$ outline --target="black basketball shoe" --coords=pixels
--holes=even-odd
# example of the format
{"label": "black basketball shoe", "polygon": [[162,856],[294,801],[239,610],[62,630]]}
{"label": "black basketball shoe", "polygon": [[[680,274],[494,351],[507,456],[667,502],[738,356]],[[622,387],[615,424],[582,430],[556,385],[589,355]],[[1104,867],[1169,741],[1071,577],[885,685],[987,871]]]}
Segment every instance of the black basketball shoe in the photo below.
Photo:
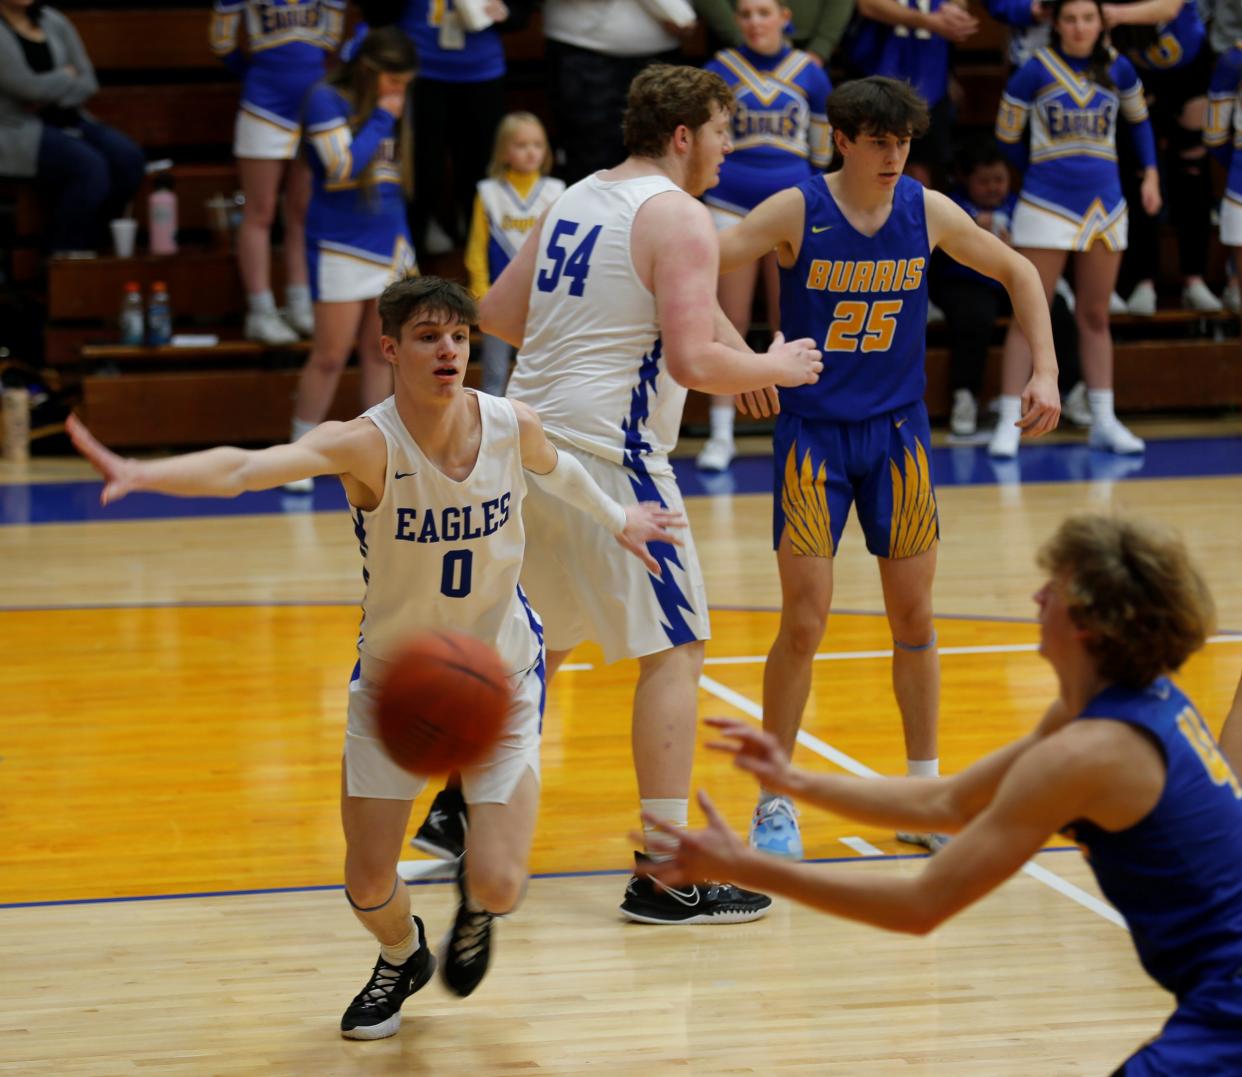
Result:
{"label": "black basketball shoe", "polygon": [[493,914],[485,911],[472,911],[467,905],[464,860],[459,863],[458,878],[459,904],[453,925],[442,945],[440,969],[442,981],[449,990],[461,997],[469,996],[477,987],[486,973],[490,961]]}
{"label": "black basketball shoe", "polygon": [[364,1040],[385,1038],[396,1034],[401,1022],[400,1010],[404,1000],[427,984],[436,969],[436,961],[428,946],[422,921],[417,917],[412,917],[420,936],[420,946],[401,966],[390,965],[380,956],[367,984],[351,1003],[341,1019],[341,1035],[346,1038]]}
{"label": "black basketball shoe", "polygon": [[[635,874],[628,883],[620,909],[624,917],[637,922],[652,924],[703,924],[707,923],[730,924],[750,922],[763,917],[771,906],[771,900],[768,896],[731,885],[708,882],[677,888],[669,887],[649,877]],[[644,853],[635,852],[636,863],[641,864],[649,859]]]}
{"label": "black basketball shoe", "polygon": [[463,856],[468,822],[467,807],[459,787],[450,787],[442,790],[435,796],[427,815],[414,836],[410,840],[410,844],[432,856],[451,861]]}

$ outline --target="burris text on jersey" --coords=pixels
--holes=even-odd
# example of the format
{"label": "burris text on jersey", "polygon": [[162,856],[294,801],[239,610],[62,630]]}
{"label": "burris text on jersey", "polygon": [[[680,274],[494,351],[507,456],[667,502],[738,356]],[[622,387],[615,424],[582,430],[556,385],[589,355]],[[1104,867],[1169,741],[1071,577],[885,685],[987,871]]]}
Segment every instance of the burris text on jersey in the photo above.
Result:
{"label": "burris text on jersey", "polygon": [[398,507],[395,539],[423,543],[470,540],[492,535],[507,523],[510,517],[511,492],[505,492],[502,496],[473,505],[440,507],[425,509]]}

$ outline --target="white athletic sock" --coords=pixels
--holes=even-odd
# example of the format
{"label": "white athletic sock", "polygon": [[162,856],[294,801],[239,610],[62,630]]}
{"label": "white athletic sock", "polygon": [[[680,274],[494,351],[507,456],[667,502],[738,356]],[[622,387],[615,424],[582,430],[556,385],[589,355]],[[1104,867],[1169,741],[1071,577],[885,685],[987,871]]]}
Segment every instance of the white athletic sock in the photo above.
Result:
{"label": "white athletic sock", "polygon": [[421,939],[416,922],[411,919],[411,929],[408,935],[401,942],[394,945],[381,945],[381,955],[388,964],[396,966],[402,965],[406,961],[415,953],[421,944]]}
{"label": "white athletic sock", "polygon": [[295,442],[315,428],[319,424],[298,419],[294,417],[291,424],[291,432],[290,443]]}
{"label": "white athletic sock", "polygon": [[732,403],[725,405],[713,403],[710,408],[710,437],[715,440],[730,442],[733,440],[734,420],[735,409]]}
{"label": "white athletic sock", "polygon": [[1094,424],[1101,426],[1110,425],[1116,422],[1114,407],[1114,393],[1112,389],[1088,389],[1087,393],[1088,401]]}
{"label": "white athletic sock", "polygon": [[1021,396],[1000,395],[998,399],[998,427],[1011,427],[1021,416]]}
{"label": "white athletic sock", "polygon": [[300,307],[309,307],[311,303],[310,286],[306,284],[287,284],[285,290],[286,305],[291,308]]}
{"label": "white athletic sock", "polygon": [[907,759],[907,776],[914,777],[939,777],[939,762],[938,758],[919,760]]}
{"label": "white athletic sock", "polygon": [[[656,817],[684,830],[688,824],[688,799],[662,798],[641,798],[640,803],[641,811]],[[645,851],[652,860],[658,861],[670,859],[669,855],[661,850],[667,839],[662,833],[644,820],[643,831]]]}
{"label": "white athletic sock", "polygon": [[249,294],[247,300],[250,313],[276,313],[276,307],[273,293],[269,290],[262,292]]}

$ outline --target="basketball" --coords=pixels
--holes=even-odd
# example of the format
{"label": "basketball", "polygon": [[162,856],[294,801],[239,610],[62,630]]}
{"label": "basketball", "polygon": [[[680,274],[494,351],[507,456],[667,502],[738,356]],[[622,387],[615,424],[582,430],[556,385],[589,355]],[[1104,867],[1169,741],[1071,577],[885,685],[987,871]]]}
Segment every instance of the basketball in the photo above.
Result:
{"label": "basketball", "polygon": [[479,762],[500,737],[512,695],[506,671],[493,647],[475,638],[457,631],[437,631],[419,635],[395,652],[380,690],[376,720],[380,738],[392,760],[406,770],[419,775],[441,774]]}

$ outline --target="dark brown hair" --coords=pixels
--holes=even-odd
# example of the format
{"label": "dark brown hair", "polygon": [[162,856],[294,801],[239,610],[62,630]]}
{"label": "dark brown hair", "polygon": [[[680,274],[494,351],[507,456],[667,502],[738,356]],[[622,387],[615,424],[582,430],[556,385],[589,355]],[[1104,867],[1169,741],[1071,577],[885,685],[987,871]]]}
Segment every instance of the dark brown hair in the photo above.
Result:
{"label": "dark brown hair", "polygon": [[1103,678],[1129,688],[1142,689],[1160,675],[1178,669],[1205,641],[1214,623],[1214,604],[1203,577],[1191,561],[1182,541],[1174,532],[1146,521],[1084,514],[1067,518],[1041,550],[1037,558],[1042,568],[1066,581],[1069,617],[1086,635],[1085,644]]}
{"label": "dark brown hair", "polygon": [[852,141],[863,135],[895,135],[899,137],[919,138],[925,134],[930,122],[926,101],[906,82],[883,76],[870,76],[849,81],[834,89],[827,99],[827,113],[831,127]]}
{"label": "dark brown hair", "polygon": [[385,288],[379,299],[379,311],[383,335],[400,340],[403,327],[415,318],[440,323],[459,323],[472,326],[478,323],[478,309],[475,299],[468,290],[458,283],[433,276],[416,276],[397,281]]}
{"label": "dark brown hair", "polygon": [[622,127],[625,148],[633,157],[660,158],[668,151],[668,142],[678,127],[684,125],[694,132],[709,121],[716,107],[732,112],[735,102],[732,90],[720,75],[693,67],[655,63],[642,71],[631,81]]}

